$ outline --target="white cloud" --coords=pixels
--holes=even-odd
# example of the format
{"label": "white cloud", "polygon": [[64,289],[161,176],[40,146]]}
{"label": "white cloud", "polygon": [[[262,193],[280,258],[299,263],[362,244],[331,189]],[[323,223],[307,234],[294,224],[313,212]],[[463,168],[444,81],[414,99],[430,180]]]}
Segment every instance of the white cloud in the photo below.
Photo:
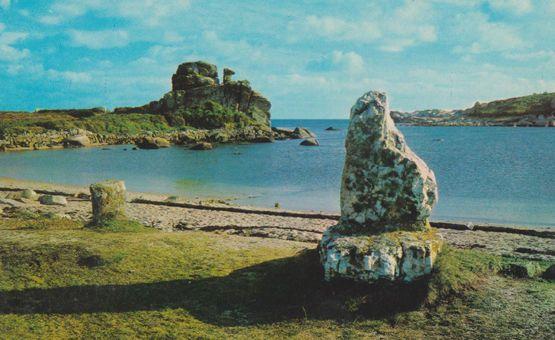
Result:
{"label": "white cloud", "polygon": [[92,77],[89,73],[83,72],[63,71],[59,71],[52,69],[46,71],[47,76],[55,80],[66,80],[73,83],[87,83],[92,81]]}
{"label": "white cloud", "polygon": [[365,67],[365,63],[362,57],[357,53],[352,51],[348,52],[344,52],[339,50],[334,50],[334,51],[318,59],[310,61],[306,66],[307,70],[314,73],[327,73],[332,72],[336,73],[357,74],[363,72]]}
{"label": "white cloud", "polygon": [[504,54],[505,57],[509,59],[519,61],[542,60],[555,60],[555,51],[552,51],[541,50],[537,51],[530,52],[512,53],[508,53]]}
{"label": "white cloud", "polygon": [[9,0],[0,0],[0,8],[7,9],[11,6],[10,5],[11,1]]}
{"label": "white cloud", "polygon": [[5,31],[6,26],[2,23],[0,23],[0,61],[9,62],[15,62],[30,56],[30,51],[27,49],[19,49],[11,45],[16,44],[21,41],[25,40],[28,36],[28,34],[23,32],[13,32]]}
{"label": "white cloud", "polygon": [[333,41],[344,41],[368,44],[374,43],[379,49],[389,52],[399,52],[408,47],[423,43],[429,43],[437,41],[437,32],[434,24],[435,12],[429,2],[408,0],[390,12],[382,13],[377,10],[371,11],[366,15],[364,20],[358,20],[348,21],[338,17],[328,16],[318,16],[312,15],[300,20],[290,22],[288,26],[292,42],[304,38],[322,37]]}
{"label": "white cloud", "polygon": [[305,34],[324,37],[331,40],[340,40],[366,42],[372,42],[379,38],[382,34],[377,23],[363,21],[361,22],[348,22],[339,18],[328,16],[321,17],[312,15],[302,19],[300,22],[291,22],[289,25],[289,31],[297,37],[300,29]]}
{"label": "white cloud", "polygon": [[516,28],[503,23],[495,22],[490,22],[484,14],[478,13],[469,13],[471,14],[461,15],[456,18],[456,33],[459,34],[459,39],[468,41],[466,45],[460,45],[456,47],[454,51],[458,53],[480,53],[489,52],[510,51],[519,49],[525,47],[524,41]]}
{"label": "white cloud", "polygon": [[121,0],[117,1],[107,0],[57,0],[49,9],[47,14],[38,18],[39,22],[50,25],[56,25],[68,20],[81,16],[91,11],[96,12],[101,16],[110,17],[118,17],[137,21],[141,24],[152,26],[162,24],[166,24],[173,17],[177,17],[190,7],[190,0],[146,0],[142,1],[130,0]]}
{"label": "white cloud", "polygon": [[122,47],[127,46],[130,40],[127,31],[121,30],[108,30],[90,31],[70,30],[68,33],[74,45],[87,47],[91,49],[101,49]]}
{"label": "white cloud", "polygon": [[533,8],[533,3],[529,0],[489,0],[491,7],[496,10],[511,12],[515,14],[520,15],[530,12]]}
{"label": "white cloud", "polygon": [[203,33],[203,42],[211,46],[214,51],[218,51],[218,53],[225,56],[230,60],[241,60],[248,59],[251,61],[263,62],[266,57],[263,52],[263,48],[257,47],[252,45],[244,39],[238,40],[225,40],[219,37],[217,33],[213,31],[207,31]]}

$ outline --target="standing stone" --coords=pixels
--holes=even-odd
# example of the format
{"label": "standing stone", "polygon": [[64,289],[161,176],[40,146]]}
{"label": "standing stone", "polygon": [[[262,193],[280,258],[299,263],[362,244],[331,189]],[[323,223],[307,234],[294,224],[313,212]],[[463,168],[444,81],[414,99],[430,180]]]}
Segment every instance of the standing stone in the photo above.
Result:
{"label": "standing stone", "polygon": [[351,110],[351,119],[346,140],[346,157],[341,186],[341,217],[339,223],[326,230],[320,243],[320,253],[327,281],[339,277],[368,282],[382,279],[410,281],[430,273],[442,242],[430,228],[428,219],[438,196],[437,187],[434,174],[420,158],[409,149],[402,134],[395,126],[390,114],[386,93],[371,91],[360,97]]}
{"label": "standing stone", "polygon": [[126,218],[125,206],[126,198],[126,190],[124,182],[122,181],[109,180],[91,185],[90,187],[93,215],[93,224],[100,225],[113,220],[121,220]]}

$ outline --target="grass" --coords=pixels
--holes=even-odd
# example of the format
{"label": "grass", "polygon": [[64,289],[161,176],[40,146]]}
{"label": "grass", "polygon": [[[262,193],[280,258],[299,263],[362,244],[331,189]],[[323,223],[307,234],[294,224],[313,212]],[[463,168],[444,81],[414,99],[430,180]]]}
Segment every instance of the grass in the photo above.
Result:
{"label": "grass", "polygon": [[[553,333],[554,283],[536,279],[519,279],[496,274],[508,264],[519,260],[491,255],[475,250],[446,249],[439,258],[438,269],[431,278],[409,286],[399,286],[383,283],[367,286],[342,282],[324,284],[314,245],[287,241],[210,234],[199,232],[165,233],[146,229],[128,233],[90,230],[77,223],[61,227],[55,217],[46,228],[28,228],[35,217],[20,215],[0,220],[0,328],[5,338],[128,338],[145,337],[168,338],[353,338],[366,337],[427,338],[446,336],[453,338],[499,337],[512,338],[549,338]],[[538,263],[543,269],[548,263]]]}

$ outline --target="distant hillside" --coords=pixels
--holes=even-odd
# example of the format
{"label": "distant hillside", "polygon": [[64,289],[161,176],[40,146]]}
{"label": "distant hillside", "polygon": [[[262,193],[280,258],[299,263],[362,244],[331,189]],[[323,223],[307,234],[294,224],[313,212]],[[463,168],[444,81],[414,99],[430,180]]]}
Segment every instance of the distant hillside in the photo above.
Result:
{"label": "distant hillside", "polygon": [[468,115],[477,117],[508,116],[537,115],[545,115],[543,116],[555,115],[555,93],[545,93],[541,94],[535,94],[527,96],[498,100],[483,104],[478,102],[470,109],[466,110]]}
{"label": "distant hillside", "polygon": [[448,125],[459,126],[522,126],[555,127],[555,93],[544,93],[542,94],[534,94],[526,96],[493,101],[488,103],[481,103],[477,102],[472,108],[461,110],[425,110],[410,112],[412,113],[392,111],[392,118],[398,123],[410,125],[416,125],[443,126]]}

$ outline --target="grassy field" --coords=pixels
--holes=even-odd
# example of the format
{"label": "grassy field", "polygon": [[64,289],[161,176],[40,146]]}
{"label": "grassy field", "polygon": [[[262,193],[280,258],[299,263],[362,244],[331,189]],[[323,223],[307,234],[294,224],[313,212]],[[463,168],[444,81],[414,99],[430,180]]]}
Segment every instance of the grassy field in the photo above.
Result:
{"label": "grassy field", "polygon": [[[188,338],[362,338],[366,337],[431,338],[441,336],[453,338],[553,338],[554,331],[555,284],[538,278],[520,279],[498,274],[506,265],[520,260],[489,255],[478,251],[446,249],[440,258],[437,272],[431,278],[414,285],[401,287],[380,283],[369,287],[344,283],[324,284],[314,245],[287,241],[219,235],[197,232],[165,233],[140,227],[131,232],[102,232],[85,229],[81,224],[50,216],[20,215],[16,218],[0,219],[0,328],[3,338],[134,338],[139,337]],[[535,264],[541,270],[549,264],[540,262]]]}

